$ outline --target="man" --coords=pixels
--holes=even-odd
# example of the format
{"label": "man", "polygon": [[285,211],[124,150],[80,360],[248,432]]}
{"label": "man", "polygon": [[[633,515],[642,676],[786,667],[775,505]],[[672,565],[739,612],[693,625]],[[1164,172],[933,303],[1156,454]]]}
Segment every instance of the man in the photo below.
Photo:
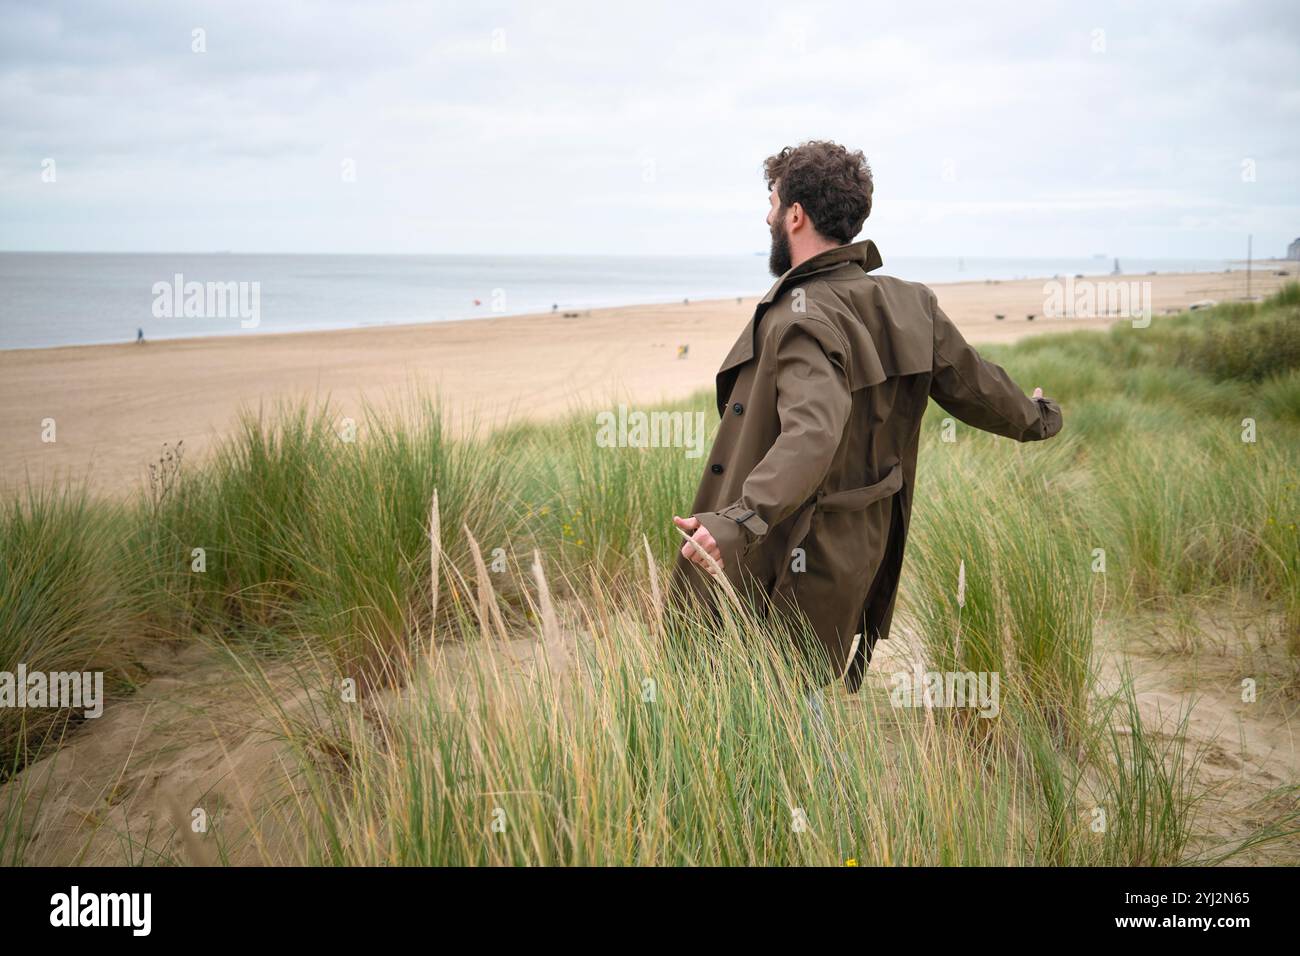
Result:
{"label": "man", "polygon": [[717,586],[709,576],[720,573],[757,606],[801,614],[816,637],[811,660],[822,684],[841,677],[856,691],[876,642],[889,634],[911,510],[922,416],[930,397],[963,423],[1023,442],[1055,436],[1062,424],[1060,408],[1038,389],[1028,398],[1001,368],[982,359],[939,308],[934,293],[921,284],[869,274],[883,264],[872,241],[853,242],[870,212],[874,182],[863,154],[829,142],[814,141],[783,149],[764,163],[770,193],[771,271],[777,278],[722,364],[715,381],[721,424],[689,518],[673,517],[686,536],[674,581],[690,600],[713,600]]}

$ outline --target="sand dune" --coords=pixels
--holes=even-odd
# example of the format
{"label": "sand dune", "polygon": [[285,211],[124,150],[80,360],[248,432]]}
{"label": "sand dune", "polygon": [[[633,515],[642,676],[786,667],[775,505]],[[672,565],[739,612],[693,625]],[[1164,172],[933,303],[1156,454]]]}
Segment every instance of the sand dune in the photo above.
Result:
{"label": "sand dune", "polygon": [[[267,675],[267,685],[242,680],[221,653],[196,641],[173,648],[157,647],[146,662],[153,679],[133,696],[110,702],[102,719],[83,726],[63,746],[0,787],[0,806],[18,798],[30,841],[22,857],[27,865],[215,864],[211,842],[190,837],[191,807],[211,807],[221,830],[225,862],[241,865],[296,862],[300,853],[292,795],[305,793],[297,759],[277,733],[278,720],[309,720],[312,683],[290,665],[276,665]],[[1224,633],[1224,623],[1205,620],[1206,631],[1193,655],[1162,653],[1159,643],[1103,628],[1098,635],[1099,690],[1109,694],[1119,687],[1122,662],[1134,681],[1143,722],[1151,734],[1180,734],[1179,720],[1189,707],[1188,685],[1198,687],[1190,718],[1182,733],[1189,751],[1205,755],[1194,776],[1207,795],[1195,815],[1193,849],[1212,858],[1287,812],[1286,789],[1299,771],[1290,715],[1242,704],[1233,666],[1253,650],[1234,635],[1216,652],[1212,636]],[[863,697],[854,699],[869,720],[868,695],[887,711],[891,674],[910,660],[912,638],[903,631],[881,646],[868,673]],[[1233,860],[1239,865],[1294,865],[1300,857],[1300,839],[1293,834],[1249,849]],[[449,684],[464,683],[467,649],[454,644],[441,650],[437,693],[451,699]],[[538,648],[530,637],[491,650],[506,676],[521,674]],[[251,703],[270,693],[280,700],[274,707]],[[396,707],[403,695],[389,693],[381,706]],[[1153,634],[1169,622],[1152,618]]]}

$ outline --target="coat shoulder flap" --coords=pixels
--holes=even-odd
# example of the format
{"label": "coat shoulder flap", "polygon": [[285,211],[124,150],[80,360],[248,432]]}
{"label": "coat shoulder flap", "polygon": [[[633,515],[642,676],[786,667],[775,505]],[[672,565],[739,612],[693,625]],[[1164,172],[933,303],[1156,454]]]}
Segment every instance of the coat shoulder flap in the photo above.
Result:
{"label": "coat shoulder flap", "polygon": [[932,370],[934,358],[934,311],[936,307],[936,295],[925,285],[888,276],[870,276],[854,295],[856,312],[867,325],[876,344],[881,362],[889,377],[927,373]]}
{"label": "coat shoulder flap", "polygon": [[828,356],[847,371],[851,390],[855,391],[881,383],[889,378],[867,324],[834,296],[826,294],[822,283],[814,282],[783,294],[764,318],[765,328],[760,328],[760,334],[767,341],[776,341],[794,329],[812,336]]}

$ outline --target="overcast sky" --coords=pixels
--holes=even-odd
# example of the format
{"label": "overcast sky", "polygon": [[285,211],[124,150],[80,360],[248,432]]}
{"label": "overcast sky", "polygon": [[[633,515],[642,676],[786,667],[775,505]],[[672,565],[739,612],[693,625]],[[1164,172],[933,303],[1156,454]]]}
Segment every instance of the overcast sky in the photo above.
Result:
{"label": "overcast sky", "polygon": [[[0,249],[362,252],[748,253],[767,249],[762,158],[789,142],[828,137],[865,150],[876,175],[875,208],[863,231],[893,255],[1077,255],[1238,257],[1253,232],[1256,255],[1279,254],[1300,232],[1300,2],[1236,3],[842,3],[461,3],[156,2],[64,3],[0,3]],[[207,52],[193,52],[198,28]]]}

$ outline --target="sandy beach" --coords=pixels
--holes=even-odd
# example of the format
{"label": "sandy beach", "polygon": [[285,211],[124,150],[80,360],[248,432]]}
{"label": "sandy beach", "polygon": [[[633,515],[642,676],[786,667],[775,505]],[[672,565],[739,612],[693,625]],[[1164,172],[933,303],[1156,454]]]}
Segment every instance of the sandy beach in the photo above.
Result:
{"label": "sandy beach", "polygon": [[[550,314],[294,334],[246,333],[225,337],[0,352],[0,494],[13,495],[25,482],[84,476],[96,492],[119,496],[134,486],[165,443],[184,442],[188,458],[199,457],[232,425],[240,408],[306,396],[329,396],[341,415],[356,415],[363,405],[399,401],[410,385],[437,390],[451,413],[488,424],[509,416],[541,417],[613,398],[643,403],[678,398],[712,384],[715,369],[754,308],[756,297],[592,310],[568,318]],[[973,343],[1009,342],[1028,335],[1107,326],[1115,319],[1044,319],[1044,279],[935,284],[940,304]],[[1157,317],[1199,302],[1244,298],[1246,277],[1243,272],[1094,277],[1094,281],[1150,281],[1153,314]],[[1268,295],[1297,274],[1297,263],[1261,263],[1252,276],[1252,294]],[[45,419],[55,420],[55,442],[42,441]],[[686,358],[676,357],[681,345],[690,346]]]}

